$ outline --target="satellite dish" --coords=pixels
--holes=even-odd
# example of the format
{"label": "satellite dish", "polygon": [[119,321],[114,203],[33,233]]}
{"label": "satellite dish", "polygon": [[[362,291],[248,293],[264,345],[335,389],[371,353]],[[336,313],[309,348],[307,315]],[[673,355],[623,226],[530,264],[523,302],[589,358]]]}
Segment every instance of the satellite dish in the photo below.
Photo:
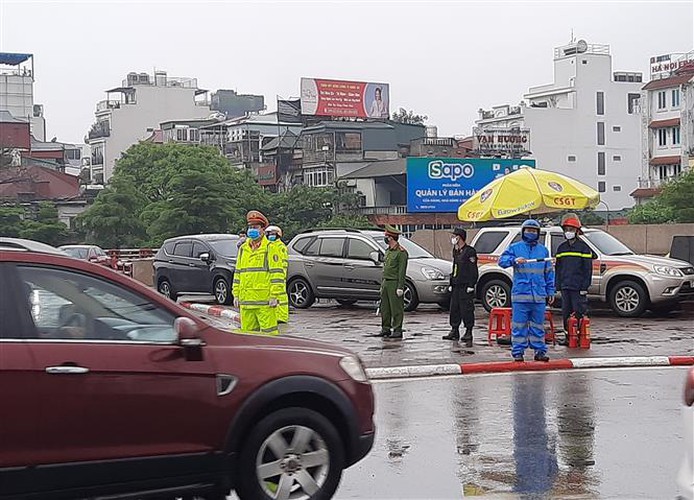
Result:
{"label": "satellite dish", "polygon": [[577,46],[577,52],[582,53],[587,51],[588,45],[586,41],[584,40],[579,40],[577,43],[576,48]]}

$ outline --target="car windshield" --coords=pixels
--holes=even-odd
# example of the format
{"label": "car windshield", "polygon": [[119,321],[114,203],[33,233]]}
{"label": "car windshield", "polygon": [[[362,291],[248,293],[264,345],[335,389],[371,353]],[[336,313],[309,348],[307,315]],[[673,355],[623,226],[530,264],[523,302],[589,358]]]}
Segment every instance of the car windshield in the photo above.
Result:
{"label": "car windshield", "polygon": [[224,238],[226,239],[210,240],[207,241],[217,254],[226,257],[236,257],[237,253],[237,244],[238,240],[234,238]]}
{"label": "car windshield", "polygon": [[[434,258],[434,256],[420,246],[408,239],[401,236],[398,240],[400,244],[408,253],[408,259],[429,258]],[[381,248],[386,249],[387,245],[384,240],[382,233],[374,232],[370,232],[369,235],[374,238]]]}
{"label": "car windshield", "polygon": [[86,260],[88,255],[88,247],[62,247],[61,249],[71,257],[75,258],[80,259]]}
{"label": "car windshield", "polygon": [[601,231],[589,231],[584,234],[585,238],[596,247],[601,254],[609,256],[628,255],[634,255],[634,252],[613,236],[608,233]]}

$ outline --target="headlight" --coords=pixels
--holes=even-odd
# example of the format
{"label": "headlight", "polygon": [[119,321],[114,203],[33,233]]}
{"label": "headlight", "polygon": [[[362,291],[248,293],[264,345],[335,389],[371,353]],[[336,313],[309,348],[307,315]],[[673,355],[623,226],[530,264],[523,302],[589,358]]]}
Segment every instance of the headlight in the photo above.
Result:
{"label": "headlight", "polygon": [[442,280],[447,277],[439,270],[434,268],[427,267],[423,267],[421,270],[422,275],[429,280]]}
{"label": "headlight", "polygon": [[678,269],[673,267],[656,265],[653,269],[655,273],[660,275],[672,277],[682,277],[683,273]]}
{"label": "headlight", "polygon": [[368,378],[362,365],[358,358],[351,356],[347,356],[342,358],[339,362],[340,367],[354,380],[358,382],[367,382]]}

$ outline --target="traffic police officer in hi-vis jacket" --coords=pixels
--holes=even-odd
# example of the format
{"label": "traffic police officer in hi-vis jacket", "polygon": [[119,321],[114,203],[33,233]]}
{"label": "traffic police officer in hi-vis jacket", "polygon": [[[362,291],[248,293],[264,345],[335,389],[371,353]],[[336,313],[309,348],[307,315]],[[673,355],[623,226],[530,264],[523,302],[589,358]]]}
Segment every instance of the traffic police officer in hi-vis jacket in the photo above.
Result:
{"label": "traffic police officer in hi-vis jacket", "polygon": [[[270,242],[271,247],[275,245],[282,258],[282,266],[284,270],[284,278],[286,283],[288,266],[288,251],[286,246],[282,239],[283,234],[281,229],[279,226],[271,225],[266,228],[265,233],[267,238]],[[277,317],[278,323],[288,323],[289,315],[288,296],[286,292],[281,296],[277,310]]]}
{"label": "traffic police officer in hi-vis jacket", "polygon": [[272,246],[264,234],[264,230],[268,225],[268,219],[259,211],[250,211],[247,215],[248,228],[247,233],[247,239],[239,248],[234,276],[232,291],[234,298],[234,305],[239,308],[241,317],[241,331],[249,333],[259,333],[269,335],[278,335],[277,316],[277,309],[282,295],[287,293],[284,276],[283,259],[278,246]]}
{"label": "traffic police officer in hi-vis jacket", "polygon": [[540,224],[531,218],[522,223],[521,232],[522,240],[509,246],[500,257],[499,264],[502,268],[513,267],[512,306],[512,355],[515,361],[524,362],[524,351],[529,345],[535,352],[534,360],[539,361],[549,361],[545,340],[544,321],[546,305],[554,303],[555,287],[555,274],[548,250],[540,241]]}
{"label": "traffic police officer in hi-vis jacket", "polygon": [[466,243],[466,231],[462,228],[454,228],[451,242],[453,246],[453,269],[450,279],[450,318],[451,332],[442,339],[458,341],[460,337],[459,329],[462,321],[465,328],[465,333],[462,338],[466,347],[472,347],[473,343],[472,331],[474,324],[474,310],[475,286],[479,276],[476,250]]}
{"label": "traffic police officer in hi-vis jacket", "polygon": [[404,303],[405,281],[408,259],[408,253],[398,242],[401,232],[394,227],[385,226],[384,240],[388,247],[385,254],[383,276],[381,288],[381,306],[380,306],[382,321],[380,337],[398,340],[403,338],[402,326],[404,317]]}
{"label": "traffic police officer in hi-vis jacket", "polygon": [[555,255],[556,263],[556,275],[557,287],[561,293],[563,323],[567,338],[563,343],[568,344],[568,321],[572,313],[579,321],[586,315],[588,302],[587,296],[592,280],[592,264],[596,256],[586,242],[580,238],[582,225],[577,215],[569,213],[562,218],[561,224],[566,240],[560,244]]}

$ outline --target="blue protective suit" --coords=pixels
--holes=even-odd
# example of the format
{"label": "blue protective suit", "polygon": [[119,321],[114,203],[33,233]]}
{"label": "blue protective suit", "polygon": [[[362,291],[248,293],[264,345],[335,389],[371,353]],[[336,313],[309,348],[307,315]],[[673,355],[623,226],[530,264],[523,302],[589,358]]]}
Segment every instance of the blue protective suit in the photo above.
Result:
{"label": "blue protective suit", "polygon": [[[512,356],[521,356],[529,345],[537,354],[544,354],[548,350],[545,343],[544,318],[547,298],[555,296],[555,273],[546,247],[538,242],[530,242],[525,240],[513,244],[502,254],[499,260],[500,267],[504,268],[513,267],[512,308]],[[549,259],[545,261],[517,264],[516,259],[521,257],[527,259]]]}

